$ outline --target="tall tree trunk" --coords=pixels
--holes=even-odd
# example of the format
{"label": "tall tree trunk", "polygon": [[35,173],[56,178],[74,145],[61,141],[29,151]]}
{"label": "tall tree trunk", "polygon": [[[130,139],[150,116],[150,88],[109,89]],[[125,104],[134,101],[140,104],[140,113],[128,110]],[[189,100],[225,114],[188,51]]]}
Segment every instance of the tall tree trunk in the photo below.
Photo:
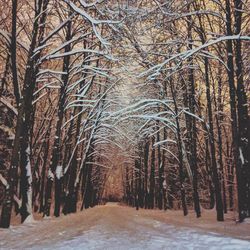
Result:
{"label": "tall tree trunk", "polygon": [[[161,151],[161,148],[159,144],[157,147],[157,153],[158,175],[158,208],[161,210],[163,207],[163,183],[164,179],[163,170]],[[160,137],[160,131],[159,120],[157,123],[157,130],[158,128],[157,135],[157,142],[160,142],[161,138]],[[160,112],[160,106],[158,106],[158,112]]]}
{"label": "tall tree trunk", "polygon": [[148,164],[149,148],[149,142],[148,138],[145,139],[144,154],[144,174],[145,172],[144,177],[144,193],[145,195],[144,200],[144,204],[145,208],[149,208],[149,198],[148,181]]}
{"label": "tall tree trunk", "polygon": [[155,148],[154,146],[155,140],[154,136],[152,136],[152,140],[151,145],[152,149],[151,158],[151,164],[150,175],[149,192],[149,208],[152,209],[154,208],[155,202]]}
{"label": "tall tree trunk", "polygon": [[17,14],[18,0],[12,0],[12,25],[11,42],[10,49],[11,61],[11,65],[13,81],[14,94],[15,96],[17,107],[19,104],[20,100],[20,96],[18,78],[18,73],[16,57],[17,57],[17,49],[16,45],[17,35],[16,28],[17,18]]}
{"label": "tall tree trunk", "polygon": [[[233,181],[234,174],[234,170],[236,167],[236,174],[239,178],[239,173],[237,164],[238,154],[239,156],[238,143],[238,124],[237,120],[236,99],[236,92],[234,76],[234,66],[233,47],[233,43],[230,39],[226,41],[227,49],[227,64],[228,70],[227,70],[229,89],[230,100],[231,122],[232,142],[233,160],[231,164],[232,165],[229,177],[231,177],[230,180]],[[231,7],[230,0],[225,0],[226,8],[226,31],[228,36],[234,35],[233,34],[232,30],[232,26]],[[230,197],[232,198],[233,188],[233,182],[229,187]],[[232,207],[232,204],[233,200],[229,199],[232,201],[230,203]]]}
{"label": "tall tree trunk", "polygon": [[49,128],[45,136],[44,143],[44,161],[42,167],[41,180],[40,195],[39,200],[40,198],[40,206],[39,211],[41,214],[44,210],[44,199],[45,181],[46,170],[47,162],[49,153],[49,149],[50,139],[49,141],[51,131],[50,127],[51,125],[52,119],[49,124]]}
{"label": "tall tree trunk", "polygon": [[184,183],[184,171],[183,152],[182,142],[181,133],[181,129],[179,121],[179,115],[177,102],[176,97],[176,90],[174,90],[172,79],[170,79],[170,87],[173,100],[175,113],[176,131],[176,137],[178,150],[179,170],[180,190],[181,194],[181,198],[183,213],[185,217],[188,213],[186,202],[186,197]]}
{"label": "tall tree trunk", "polygon": [[[224,213],[227,213],[227,202],[226,195],[225,178],[226,178],[224,169],[223,158],[223,149],[222,132],[221,125],[222,127],[223,118],[222,114],[223,110],[222,97],[222,80],[221,76],[222,74],[222,70],[221,65],[219,65],[218,74],[218,98],[216,102],[215,100],[216,111],[217,113],[215,117],[216,121],[217,130],[218,136],[218,146],[219,156],[218,154],[219,159],[220,173],[220,178],[222,187],[223,195],[223,201]],[[214,88],[214,94],[215,92],[215,86]]]}
{"label": "tall tree trunk", "polygon": [[[248,104],[247,97],[244,85],[243,72],[242,44],[241,40],[235,40],[235,62],[236,66],[237,94],[237,100],[238,104],[237,108],[238,112],[238,150],[239,150],[238,154],[237,169],[236,168],[237,176],[238,194],[239,216],[239,220],[243,221],[245,217],[250,216],[250,175],[249,154],[250,150],[249,143],[249,127]],[[242,18],[242,12],[243,2],[240,0],[234,0],[235,9],[234,13],[235,21],[235,34],[241,34]]]}
{"label": "tall tree trunk", "polygon": [[210,152],[211,150],[211,160],[213,175],[213,179],[215,190],[216,205],[217,215],[217,220],[219,221],[224,221],[223,205],[221,193],[221,187],[219,179],[217,166],[216,159],[215,142],[214,137],[213,118],[212,107],[210,89],[209,68],[208,62],[208,58],[204,59],[205,68],[205,72],[206,92],[207,104],[208,110],[209,130]]}
{"label": "tall tree trunk", "polygon": [[[189,135],[190,151],[191,155],[190,156],[190,161],[189,163],[192,171],[193,177],[193,194],[194,206],[197,218],[201,216],[198,188],[198,176],[197,155],[197,135],[196,122],[196,118],[192,116],[190,118],[190,131]],[[188,82],[189,86],[188,90],[189,94],[188,98],[189,102],[189,108],[191,113],[195,115],[195,108],[196,104],[195,97],[195,82],[193,66],[193,60],[194,59],[190,58],[189,63],[190,63],[189,76]],[[192,42],[193,44],[192,35],[192,19],[190,15],[189,19],[188,28],[189,45],[189,49],[191,50],[193,49]]]}

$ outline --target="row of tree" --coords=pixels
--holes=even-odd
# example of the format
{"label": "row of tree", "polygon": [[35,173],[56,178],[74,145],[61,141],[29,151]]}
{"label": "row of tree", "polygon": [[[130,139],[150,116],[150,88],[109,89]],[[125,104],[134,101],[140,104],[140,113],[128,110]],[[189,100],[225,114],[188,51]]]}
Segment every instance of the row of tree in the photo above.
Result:
{"label": "row of tree", "polygon": [[132,13],[121,33],[122,40],[121,47],[130,44],[131,51],[128,56],[137,63],[137,72],[132,72],[143,79],[137,87],[143,90],[142,99],[153,98],[158,100],[143,103],[140,113],[134,115],[147,122],[139,128],[138,144],[135,148],[135,160],[133,170],[128,170],[125,174],[127,179],[126,198],[128,203],[143,207],[173,208],[179,202],[182,207],[185,216],[188,212],[188,207],[194,207],[197,217],[201,217],[201,205],[210,208],[216,207],[218,221],[224,221],[224,215],[228,210],[238,210],[240,222],[250,215],[249,113],[249,45],[249,1],[198,1],[153,1],[142,2],[137,14]]}
{"label": "row of tree", "polygon": [[[5,187],[1,210],[1,227],[9,227],[13,205],[15,205],[15,211],[20,214],[22,223],[34,212],[38,211],[46,216],[50,216],[51,207],[53,204],[54,216],[59,216],[62,210],[64,214],[76,212],[79,202],[82,208],[92,206],[97,203],[101,194],[106,170],[96,166],[102,163],[102,158],[95,146],[98,141],[97,134],[101,133],[103,113],[109,104],[105,99],[108,92],[112,89],[116,82],[116,78],[110,73],[112,62],[109,45],[110,35],[109,30],[114,18],[101,4],[72,1],[36,0],[32,1],[14,0],[12,2],[6,1],[2,7],[11,14],[4,16],[1,25],[1,98],[2,116],[6,118],[1,123],[1,130],[6,133],[1,142],[10,154],[4,156],[6,160],[1,167],[1,177],[2,183]],[[6,145],[7,138],[11,140],[11,145]],[[8,119],[12,121],[9,125]]]}
{"label": "row of tree", "polygon": [[1,227],[9,227],[13,208],[20,214],[22,223],[36,211],[50,217],[52,207],[55,216],[75,212],[79,209],[87,208],[101,202],[107,178],[113,167],[120,164],[117,159],[123,162],[123,181],[124,199],[129,205],[148,208],[182,208],[185,216],[190,208],[194,208],[197,217],[201,217],[201,206],[209,208],[216,206],[217,220],[222,221],[227,210],[238,210],[240,222],[250,215],[249,117],[248,109],[249,63],[249,1],[231,0],[139,1],[25,0],[3,1],[2,7],[4,11],[0,21],[1,65],[0,105],[1,155],[0,169],[1,195]]}

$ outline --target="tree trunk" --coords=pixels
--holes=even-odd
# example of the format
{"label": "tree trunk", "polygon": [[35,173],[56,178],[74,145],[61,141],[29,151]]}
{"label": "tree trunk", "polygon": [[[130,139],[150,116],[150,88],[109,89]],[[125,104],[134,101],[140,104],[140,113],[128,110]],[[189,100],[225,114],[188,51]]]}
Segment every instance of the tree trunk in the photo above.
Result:
{"label": "tree trunk", "polygon": [[15,96],[17,106],[19,105],[20,99],[19,87],[18,78],[18,73],[16,57],[17,57],[16,50],[16,44],[17,36],[16,29],[17,17],[17,13],[18,1],[16,0],[12,0],[12,27],[11,42],[10,49],[11,61],[11,65],[13,81],[14,94]]}
{"label": "tree trunk", "polygon": [[145,172],[144,177],[144,195],[145,193],[144,201],[144,205],[146,209],[149,208],[149,201],[148,178],[148,164],[149,148],[149,143],[148,138],[145,139],[144,154],[144,174]]}
{"label": "tree trunk", "polygon": [[209,71],[208,64],[208,59],[206,58],[204,59],[205,67],[205,74],[206,90],[206,94],[208,110],[209,130],[210,152],[211,150],[211,160],[213,175],[213,179],[215,190],[216,205],[217,215],[217,220],[220,221],[224,221],[223,204],[221,194],[221,186],[219,180],[217,165],[216,161],[216,157],[215,144],[214,137],[213,118],[212,107],[210,89]]}
{"label": "tree trunk", "polygon": [[[245,217],[250,216],[250,175],[249,154],[250,150],[249,143],[249,125],[248,108],[248,104],[247,97],[244,85],[243,72],[242,46],[241,40],[235,40],[235,62],[236,66],[237,94],[238,108],[237,106],[238,114],[238,156],[236,173],[237,173],[238,196],[239,214],[239,219],[241,223]],[[242,10],[243,2],[240,0],[234,0],[235,8],[234,14],[235,20],[235,34],[241,34],[242,18]]]}
{"label": "tree trunk", "polygon": [[155,142],[155,139],[153,135],[152,137],[152,141],[151,148],[152,146],[151,161],[150,177],[149,190],[149,208],[152,209],[154,208],[155,202],[155,147],[153,146]]}
{"label": "tree trunk", "polygon": [[178,151],[179,169],[179,176],[180,184],[181,198],[183,213],[185,217],[188,213],[186,202],[186,197],[184,183],[184,171],[183,154],[182,143],[181,134],[181,130],[179,122],[179,116],[178,107],[176,99],[176,91],[175,91],[173,86],[172,79],[170,79],[170,84],[171,92],[173,100],[175,113],[176,131],[176,136]]}

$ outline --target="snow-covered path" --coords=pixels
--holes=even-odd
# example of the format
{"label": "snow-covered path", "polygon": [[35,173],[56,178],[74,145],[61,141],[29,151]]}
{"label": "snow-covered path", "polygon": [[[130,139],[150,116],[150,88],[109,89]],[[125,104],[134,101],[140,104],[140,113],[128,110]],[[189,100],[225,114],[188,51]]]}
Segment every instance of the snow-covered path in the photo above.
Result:
{"label": "snow-covered path", "polygon": [[105,206],[99,206],[81,213],[45,220],[30,224],[15,226],[8,230],[0,230],[0,249],[113,249],[145,249],[178,249],[182,250],[187,249],[231,249],[250,250],[250,242],[245,240],[228,237],[213,233],[208,233],[198,229],[190,229],[186,227],[171,225],[154,218],[150,215],[144,216],[147,211],[139,212],[131,208],[115,205],[117,204],[109,204]]}

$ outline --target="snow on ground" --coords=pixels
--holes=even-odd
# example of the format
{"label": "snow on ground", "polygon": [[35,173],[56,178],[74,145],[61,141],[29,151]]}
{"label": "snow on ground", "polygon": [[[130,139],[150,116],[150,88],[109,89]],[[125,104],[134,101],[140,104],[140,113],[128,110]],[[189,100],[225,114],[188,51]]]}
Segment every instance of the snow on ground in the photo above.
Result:
{"label": "snow on ground", "polygon": [[[186,223],[180,225],[183,218],[178,215],[178,219],[174,218],[177,214],[174,212],[152,211],[146,210],[135,211],[134,209],[114,204],[109,204],[105,206],[99,206],[76,214],[49,219],[29,224],[14,226],[7,230],[0,230],[0,249],[94,249],[110,249],[115,250],[122,249],[154,249],[178,249],[183,250],[188,249],[196,249],[245,250],[250,249],[250,237],[245,236],[241,240],[239,231],[243,229],[249,229],[249,224],[239,226],[233,231],[237,234],[233,237],[232,232],[226,236],[217,232],[207,223],[208,227],[200,228],[199,223],[195,226],[193,219],[185,217]],[[250,236],[250,231],[245,233]],[[229,225],[225,221],[223,225]]]}

